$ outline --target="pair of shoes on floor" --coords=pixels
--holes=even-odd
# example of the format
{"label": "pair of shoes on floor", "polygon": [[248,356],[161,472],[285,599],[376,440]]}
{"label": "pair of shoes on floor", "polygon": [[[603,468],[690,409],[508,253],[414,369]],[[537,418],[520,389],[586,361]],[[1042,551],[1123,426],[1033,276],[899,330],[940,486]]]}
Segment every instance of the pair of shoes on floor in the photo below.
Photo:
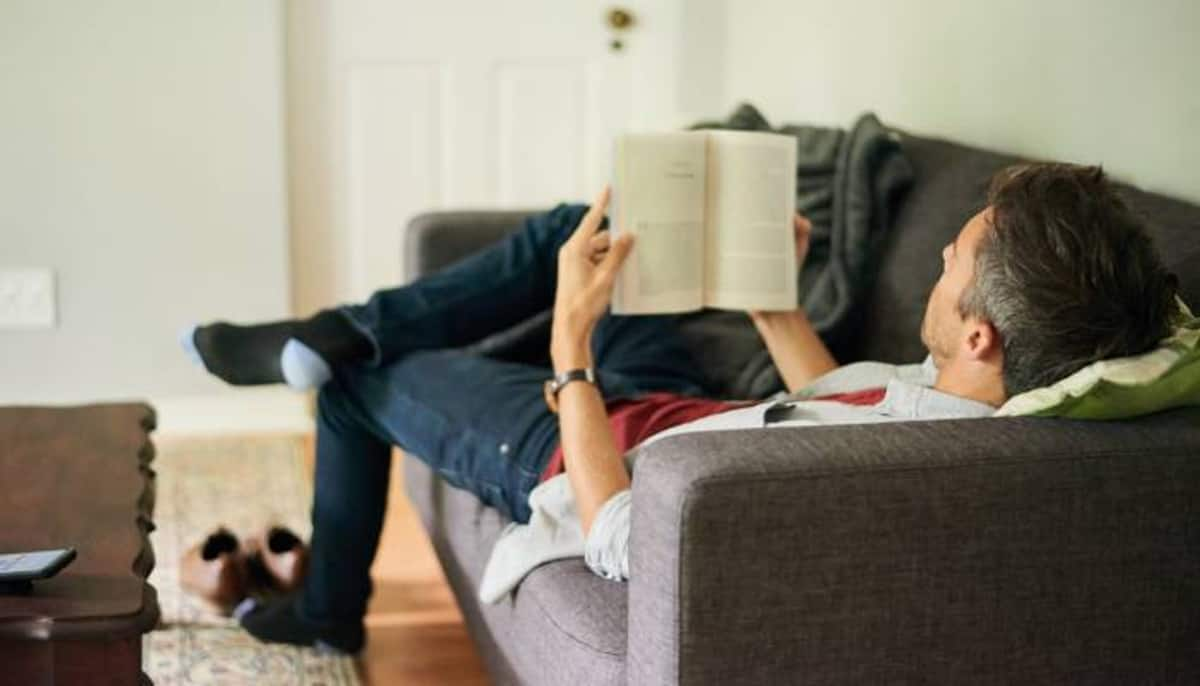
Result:
{"label": "pair of shoes on floor", "polygon": [[319,651],[350,654],[358,653],[365,643],[365,630],[360,617],[357,621],[321,621],[308,616],[303,610],[301,588],[308,565],[308,548],[292,531],[276,526],[241,541],[228,529],[220,528],[186,553],[181,564],[180,581],[184,589],[198,596],[223,615],[232,615],[251,635],[264,642],[285,643],[315,648]]}
{"label": "pair of shoes on floor", "polygon": [[205,601],[222,615],[229,616],[238,604],[251,597],[263,598],[294,593],[301,585],[308,566],[308,549],[302,540],[288,528],[273,526],[242,540],[222,526],[184,554],[180,567],[180,580],[182,588]]}

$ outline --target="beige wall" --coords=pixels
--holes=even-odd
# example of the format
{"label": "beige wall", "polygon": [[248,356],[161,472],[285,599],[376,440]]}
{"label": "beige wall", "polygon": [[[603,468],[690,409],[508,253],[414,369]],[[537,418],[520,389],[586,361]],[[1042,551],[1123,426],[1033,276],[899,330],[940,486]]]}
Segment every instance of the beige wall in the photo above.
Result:
{"label": "beige wall", "polygon": [[1038,157],[1104,164],[1111,172],[1149,188],[1200,202],[1200,3],[1193,0],[1017,0],[994,2],[951,0],[840,0],[740,0],[728,3],[725,94],[728,104],[745,99],[758,104],[772,121],[818,122],[845,126],[861,111],[874,110],[884,121],[906,129]]}
{"label": "beige wall", "polygon": [[152,397],[225,392],[224,387],[191,367],[175,344],[176,330],[187,322],[219,317],[250,320],[284,316],[289,308],[282,104],[282,11],[278,0],[230,0],[195,2],[184,0],[4,0],[0,12],[0,267],[53,267],[57,276],[58,325],[53,330],[0,331],[0,403],[58,402],[120,397]]}

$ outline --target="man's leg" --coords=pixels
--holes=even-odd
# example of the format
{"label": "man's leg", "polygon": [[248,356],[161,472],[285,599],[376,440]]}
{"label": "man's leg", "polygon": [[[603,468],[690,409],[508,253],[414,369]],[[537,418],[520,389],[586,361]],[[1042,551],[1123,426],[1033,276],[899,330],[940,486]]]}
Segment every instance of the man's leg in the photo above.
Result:
{"label": "man's leg", "polygon": [[317,452],[310,570],[302,593],[295,597],[257,609],[242,617],[242,624],[259,639],[311,645],[320,641],[352,653],[362,646],[362,622],[371,590],[369,570],[374,558],[385,513],[391,445],[395,444],[427,463],[452,485],[474,492],[484,503],[494,506],[520,522],[529,520],[528,493],[536,484],[557,438],[557,424],[542,401],[541,384],[550,370],[494,360],[455,351],[417,352],[378,370],[356,365],[340,370],[319,394]]}
{"label": "man's leg", "polygon": [[316,458],[309,569],[301,595],[257,608],[240,618],[244,628],[261,640],[309,645],[323,643],[346,652],[358,652],[364,641],[363,619],[372,587],[369,574],[385,516],[391,461],[391,446],[366,429],[344,396],[327,388],[318,395]]}
{"label": "man's leg", "polygon": [[571,234],[588,208],[581,205],[560,205],[549,212],[528,217],[521,229],[499,242],[440,271],[400,287],[378,291],[366,303],[324,311],[309,319],[240,326],[220,322],[185,332],[180,342],[206,369],[234,385],[286,382],[297,388],[318,387],[331,376],[336,366],[357,362],[383,366],[412,351],[463,346],[514,325],[553,305],[558,250]]}
{"label": "man's leg", "polygon": [[575,230],[588,208],[583,205],[560,205],[549,212],[527,218],[522,229],[490,247],[406,286],[376,292],[365,305],[344,306],[341,310],[372,343],[374,354],[369,362],[375,366],[387,364],[412,351],[464,346],[523,321],[552,306],[557,282],[557,256],[559,249]]}
{"label": "man's leg", "polygon": [[336,397],[354,412],[357,422],[378,438],[429,464],[450,485],[472,491],[486,504],[497,508],[516,521],[525,521],[529,515],[527,495],[536,484],[558,438],[557,420],[545,405],[541,384],[553,373],[547,368],[503,361],[455,350],[418,351],[379,369],[358,365],[340,370],[321,394]]}

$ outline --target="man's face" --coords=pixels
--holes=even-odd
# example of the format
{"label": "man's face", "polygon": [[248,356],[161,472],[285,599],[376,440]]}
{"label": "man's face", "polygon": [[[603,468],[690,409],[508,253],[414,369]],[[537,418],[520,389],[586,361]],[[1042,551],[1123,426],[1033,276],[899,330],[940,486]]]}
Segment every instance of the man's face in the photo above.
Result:
{"label": "man's face", "polygon": [[929,297],[921,329],[922,341],[930,351],[937,366],[942,368],[945,362],[954,358],[962,347],[966,322],[960,313],[958,305],[964,292],[973,283],[976,251],[991,223],[991,208],[987,207],[968,220],[953,242],[942,249],[943,270]]}

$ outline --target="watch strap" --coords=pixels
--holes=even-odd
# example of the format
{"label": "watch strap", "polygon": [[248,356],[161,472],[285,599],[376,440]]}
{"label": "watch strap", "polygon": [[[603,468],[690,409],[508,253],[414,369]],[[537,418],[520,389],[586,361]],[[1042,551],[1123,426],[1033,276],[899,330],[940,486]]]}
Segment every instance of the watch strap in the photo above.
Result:
{"label": "watch strap", "polygon": [[567,385],[575,381],[584,381],[598,386],[594,369],[588,367],[571,369],[558,373],[552,378],[546,381],[544,385],[544,394],[546,403],[552,412],[557,413],[558,409],[557,395]]}

